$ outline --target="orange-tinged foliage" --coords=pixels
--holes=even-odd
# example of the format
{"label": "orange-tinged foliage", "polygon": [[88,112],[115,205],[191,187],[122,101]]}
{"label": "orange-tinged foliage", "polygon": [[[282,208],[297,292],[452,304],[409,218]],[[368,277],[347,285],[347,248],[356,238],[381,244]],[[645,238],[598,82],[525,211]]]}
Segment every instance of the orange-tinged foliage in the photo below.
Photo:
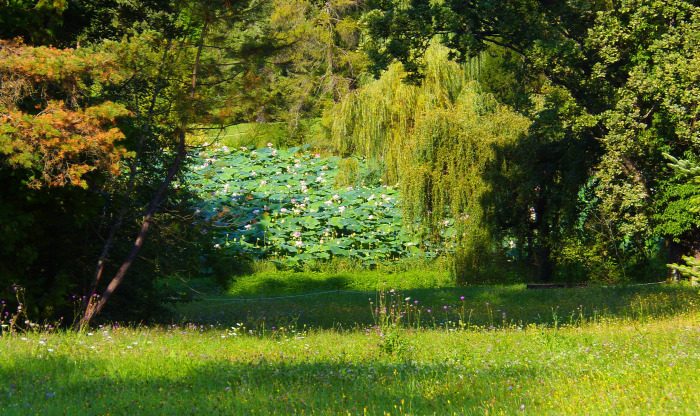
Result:
{"label": "orange-tinged foliage", "polygon": [[[118,143],[125,136],[114,124],[117,118],[129,114],[123,106],[107,101],[91,106],[83,104],[90,85],[112,83],[120,79],[117,63],[107,54],[68,49],[63,50],[50,47],[27,47],[18,42],[0,41],[0,154],[11,167],[30,169],[38,173],[30,183],[32,187],[73,185],[88,187],[85,177],[87,173],[97,170],[110,174],[117,174],[119,160],[127,153]],[[29,98],[31,105],[24,102]]]}
{"label": "orange-tinged foliage", "polygon": [[39,87],[43,85],[61,86],[65,94],[77,93],[84,89],[86,80],[101,83],[113,83],[122,79],[118,63],[111,55],[103,52],[96,52],[86,49],[60,49],[52,47],[26,47],[19,41],[12,41],[0,40],[0,81],[4,84],[14,81],[21,80],[29,87]]}
{"label": "orange-tinged foliage", "polygon": [[41,172],[41,177],[34,180],[30,185],[38,187],[43,183],[53,186],[74,185],[88,187],[83,175],[96,169],[114,174],[118,174],[118,161],[127,152],[116,143],[124,137],[119,129],[111,127],[116,116],[128,114],[122,107],[108,102],[83,110],[70,110],[61,102],[50,102],[44,111],[36,116],[19,111],[13,111],[0,115],[0,154],[8,155],[7,162],[14,167],[30,168]]}

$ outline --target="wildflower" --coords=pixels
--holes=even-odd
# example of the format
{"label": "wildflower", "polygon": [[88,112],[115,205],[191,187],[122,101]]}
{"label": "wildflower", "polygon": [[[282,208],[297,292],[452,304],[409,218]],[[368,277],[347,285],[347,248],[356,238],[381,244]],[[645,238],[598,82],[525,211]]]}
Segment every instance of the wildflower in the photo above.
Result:
{"label": "wildflower", "polygon": [[448,306],[444,306],[443,309],[446,310],[448,309]]}
{"label": "wildflower", "polygon": [[416,300],[415,299],[414,304],[418,304],[419,302],[420,301]]}
{"label": "wildflower", "polygon": [[463,300],[466,298],[463,296],[461,296],[460,299]]}
{"label": "wildflower", "polygon": [[261,211],[258,209],[254,210],[253,211],[254,214],[257,214]]}
{"label": "wildflower", "polygon": [[302,234],[298,231],[297,231],[293,233],[294,237],[300,237],[301,235]]}
{"label": "wildflower", "polygon": [[285,213],[287,212],[287,209],[286,208],[282,208],[281,207],[280,212]]}
{"label": "wildflower", "polygon": [[267,145],[267,147],[271,147],[274,145],[270,142],[268,142]]}
{"label": "wildflower", "polygon": [[374,216],[373,215],[369,215],[368,218],[369,220],[373,220],[374,218]]}
{"label": "wildflower", "polygon": [[301,241],[296,241],[295,246],[297,247],[301,247],[303,246],[303,242]]}
{"label": "wildflower", "polygon": [[427,312],[430,313],[431,313],[431,309],[428,309]]}
{"label": "wildflower", "polygon": [[345,211],[346,207],[345,206],[341,206],[340,208],[339,206],[339,210],[341,213]]}

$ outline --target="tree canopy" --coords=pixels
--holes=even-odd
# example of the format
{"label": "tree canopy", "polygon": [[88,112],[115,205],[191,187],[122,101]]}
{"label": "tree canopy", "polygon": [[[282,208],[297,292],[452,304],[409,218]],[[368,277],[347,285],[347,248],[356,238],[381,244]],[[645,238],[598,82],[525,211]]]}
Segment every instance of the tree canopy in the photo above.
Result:
{"label": "tree canopy", "polygon": [[[610,282],[642,279],[686,255],[700,259],[700,214],[694,208],[700,192],[682,171],[668,166],[664,155],[671,154],[690,166],[700,162],[700,7],[693,1],[630,0],[585,2],[414,0],[333,0],[322,3],[304,0],[140,0],[40,1],[20,0],[0,4],[0,216],[0,292],[21,281],[42,315],[68,314],[68,296],[81,296],[79,325],[87,325],[123,283],[129,288],[103,314],[146,311],[123,307],[131,299],[155,299],[154,278],[204,266],[211,246],[194,215],[194,196],[184,179],[190,153],[201,146],[189,137],[207,135],[237,123],[286,122],[290,145],[303,142],[350,159],[366,158],[388,184],[399,184],[406,225],[424,242],[454,240],[453,265],[461,284],[488,281],[495,271],[517,265],[519,273],[541,279],[591,279]],[[149,232],[161,237],[157,247],[146,244]],[[445,223],[456,224],[454,235],[444,235]],[[314,134],[307,128],[324,118]]]}
{"label": "tree canopy", "polygon": [[586,245],[599,247],[601,255],[615,250],[627,252],[612,263],[624,268],[631,258],[645,257],[645,247],[655,234],[684,244],[686,252],[696,239],[698,222],[694,214],[674,215],[676,204],[683,204],[689,195],[684,185],[663,161],[663,151],[692,157],[697,154],[698,76],[698,8],[690,1],[639,1],[570,3],[527,1],[510,2],[486,1],[468,2],[379,2],[367,17],[373,60],[379,69],[391,58],[400,59],[418,80],[423,74],[425,50],[430,40],[436,38],[451,49],[456,60],[465,60],[495,44],[516,54],[522,69],[512,83],[527,87],[521,91],[529,95],[530,104],[517,108],[534,118],[527,144],[532,155],[522,160],[524,172],[520,183],[539,189],[522,208],[529,206],[535,210],[539,243],[551,261],[556,251],[553,242],[588,228]]}

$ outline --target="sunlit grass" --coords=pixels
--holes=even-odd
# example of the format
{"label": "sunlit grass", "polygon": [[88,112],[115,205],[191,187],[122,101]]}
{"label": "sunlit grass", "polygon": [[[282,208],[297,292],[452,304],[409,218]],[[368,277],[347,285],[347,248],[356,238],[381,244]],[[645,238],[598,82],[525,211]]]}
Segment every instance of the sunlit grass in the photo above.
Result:
{"label": "sunlit grass", "polygon": [[[528,292],[522,286],[441,289],[409,292],[388,289],[376,295],[357,295],[358,299],[329,297],[295,305],[299,314],[333,314],[337,323],[351,320],[360,307],[367,312],[352,325],[312,326],[274,314],[291,304],[249,302],[248,322],[141,327],[104,326],[85,333],[31,333],[0,337],[0,414],[86,414],[343,414],[410,415],[495,414],[637,415],[696,414],[700,411],[696,394],[700,376],[700,314],[696,306],[700,298],[697,288],[666,285],[623,289],[596,288]],[[509,318],[520,313],[521,317],[550,314],[546,320]],[[415,325],[419,313],[422,324]]]}

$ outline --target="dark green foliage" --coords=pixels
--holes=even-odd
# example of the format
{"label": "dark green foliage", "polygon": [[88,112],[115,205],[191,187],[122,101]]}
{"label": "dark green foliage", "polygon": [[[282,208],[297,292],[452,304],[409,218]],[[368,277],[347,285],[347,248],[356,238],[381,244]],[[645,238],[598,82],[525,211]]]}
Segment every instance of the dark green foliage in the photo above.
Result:
{"label": "dark green foliage", "polygon": [[[416,71],[414,78],[421,78],[425,63],[422,57],[429,41],[436,36],[462,60],[497,44],[519,57],[504,59],[498,65],[505,76],[497,76],[498,70],[480,78],[490,83],[500,99],[513,103],[533,120],[529,135],[522,147],[530,156],[520,159],[522,176],[512,177],[521,195],[520,200],[535,210],[533,259],[539,266],[542,279],[548,278],[555,255],[577,246],[597,247],[595,257],[607,264],[602,270],[625,270],[628,263],[642,264],[650,259],[648,250],[660,236],[686,242],[684,251],[694,250],[688,242],[697,241],[695,218],[676,219],[676,205],[689,195],[662,162],[662,152],[671,151],[677,154],[696,154],[698,110],[700,11],[692,2],[679,1],[567,2],[542,2],[523,0],[510,2],[491,1],[463,2],[380,2],[367,18],[375,64],[384,65],[391,56],[407,63],[407,68]],[[591,178],[597,179],[595,214],[580,219],[579,191]],[[575,246],[558,250],[564,236]],[[577,237],[576,227],[584,221],[584,239]],[[406,25],[406,20],[418,12],[422,17]],[[539,186],[539,197],[527,190]],[[617,257],[610,255],[611,250],[626,253]],[[509,92],[503,85],[516,87]],[[592,218],[605,218],[597,224]],[[577,255],[569,260],[583,260]]]}
{"label": "dark green foliage", "polygon": [[28,190],[22,181],[21,172],[1,169],[0,176],[0,214],[4,220],[0,222],[0,298],[13,302],[12,287],[18,285],[26,289],[26,306],[28,315],[37,320],[51,320],[63,316],[69,321],[73,318],[73,311],[69,301],[72,295],[80,295],[85,292],[80,277],[84,275],[97,254],[92,240],[91,215],[102,207],[104,201],[101,195],[81,189],[56,188],[49,190]]}
{"label": "dark green foliage", "polygon": [[[74,50],[40,49],[47,57],[56,56],[71,64],[44,69],[41,60],[18,64],[22,71],[2,73],[2,109],[42,112],[46,100],[63,99],[69,109],[113,100],[130,111],[115,123],[121,138],[119,144],[130,151],[114,170],[96,169],[80,181],[49,181],[51,186],[65,186],[61,189],[33,189],[26,186],[34,177],[25,169],[6,170],[6,157],[21,140],[16,130],[2,131],[3,183],[12,198],[3,197],[2,208],[13,221],[3,224],[12,235],[4,234],[0,237],[7,249],[26,250],[24,257],[12,260],[16,253],[3,251],[3,291],[11,284],[25,286],[32,319],[60,309],[62,314],[72,306],[73,293],[79,298],[102,292],[130,251],[135,237],[142,229],[144,214],[153,210],[162,212],[148,221],[159,244],[144,248],[121,292],[126,296],[105,309],[105,319],[134,319],[157,314],[161,299],[153,284],[154,278],[201,270],[200,243],[207,237],[198,235],[192,222],[191,194],[184,188],[153,201],[177,158],[177,141],[182,135],[178,133],[194,122],[221,120],[213,113],[215,105],[230,96],[241,84],[219,81],[237,75],[256,62],[241,59],[256,50],[248,51],[245,42],[237,42],[225,51],[215,48],[200,57],[199,80],[207,85],[198,96],[187,95],[188,81],[192,82],[195,56],[187,34],[198,34],[209,23],[218,32],[228,34],[221,19],[215,21],[212,9],[200,9],[197,4],[179,4],[178,13],[167,13],[170,9],[149,3],[104,3],[89,3],[95,13],[85,11],[94,22],[79,39],[94,41],[94,47]],[[220,5],[237,26],[225,40],[217,34],[208,40],[214,47],[242,34],[242,27],[256,20],[246,3]],[[26,88],[17,83],[17,74],[23,75],[26,68],[35,71],[37,88]],[[104,24],[105,16],[116,17],[105,35],[119,41],[105,41],[89,30]],[[91,68],[89,63],[81,66],[84,57],[98,61],[96,75],[81,68]],[[12,95],[16,90],[26,94],[19,102]],[[82,137],[66,135],[80,144]],[[229,60],[222,68],[218,66],[222,59]],[[142,21],[148,21],[153,26],[136,24]],[[6,147],[7,134],[13,147]],[[66,77],[66,67],[75,72]],[[37,159],[40,168],[46,157]],[[122,8],[113,14],[110,7]],[[96,141],[105,138],[95,133]],[[71,315],[64,323],[71,324]]]}
{"label": "dark green foliage", "polygon": [[[62,0],[57,1],[35,0],[3,0],[0,4],[0,39],[12,39],[20,37],[27,43],[33,45],[47,45],[53,42],[57,46],[64,46],[71,42],[71,38],[75,36],[80,29],[74,26],[75,11],[80,7],[78,2]],[[72,18],[66,19],[67,15]]]}

